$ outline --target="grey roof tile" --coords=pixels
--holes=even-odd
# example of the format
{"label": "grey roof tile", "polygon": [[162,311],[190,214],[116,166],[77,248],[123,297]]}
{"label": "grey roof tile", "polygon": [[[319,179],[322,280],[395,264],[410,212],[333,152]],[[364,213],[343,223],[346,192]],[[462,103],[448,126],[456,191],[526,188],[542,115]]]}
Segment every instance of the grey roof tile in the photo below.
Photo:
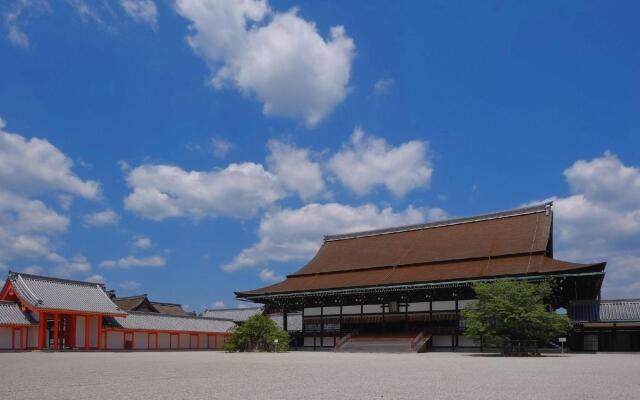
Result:
{"label": "grey roof tile", "polygon": [[613,322],[640,321],[640,299],[622,299],[618,300],[586,301],[575,301],[571,303],[567,311],[570,319],[575,322]]}
{"label": "grey roof tile", "polygon": [[19,304],[15,302],[5,301],[0,301],[0,326],[7,325],[13,325],[28,326],[35,325],[35,321],[34,321],[25,313],[21,311]]}
{"label": "grey roof tile", "polygon": [[9,279],[20,298],[36,308],[59,310],[67,310],[108,314],[127,314],[113,303],[106,293],[102,285],[94,283],[39,276],[13,272],[9,272]]}
{"label": "grey roof tile", "polygon": [[235,322],[243,322],[245,321],[254,315],[263,313],[263,307],[248,307],[246,308],[222,309],[208,309],[204,311],[203,316],[206,317],[220,318],[229,319]]}
{"label": "grey roof tile", "polygon": [[127,317],[115,317],[105,319],[105,325],[116,328],[165,331],[204,332],[217,333],[226,332],[236,325],[230,320],[191,316],[179,316],[155,313],[139,312],[132,311],[128,313]]}

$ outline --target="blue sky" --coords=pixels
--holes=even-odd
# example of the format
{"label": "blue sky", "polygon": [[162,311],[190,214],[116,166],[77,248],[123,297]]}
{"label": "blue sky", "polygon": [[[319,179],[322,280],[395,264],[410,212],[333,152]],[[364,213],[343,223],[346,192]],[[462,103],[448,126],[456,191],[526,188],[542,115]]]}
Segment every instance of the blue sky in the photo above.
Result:
{"label": "blue sky", "polygon": [[0,49],[0,268],[104,281],[120,295],[147,293],[159,300],[183,302],[196,311],[221,302],[234,307],[233,291],[266,285],[299,268],[313,255],[324,234],[380,227],[506,209],[547,199],[555,200],[557,257],[575,261],[609,261],[605,297],[640,296],[640,79],[640,29],[636,2],[409,2],[247,1],[163,0],[82,1],[10,0],[0,5],[3,31]]}

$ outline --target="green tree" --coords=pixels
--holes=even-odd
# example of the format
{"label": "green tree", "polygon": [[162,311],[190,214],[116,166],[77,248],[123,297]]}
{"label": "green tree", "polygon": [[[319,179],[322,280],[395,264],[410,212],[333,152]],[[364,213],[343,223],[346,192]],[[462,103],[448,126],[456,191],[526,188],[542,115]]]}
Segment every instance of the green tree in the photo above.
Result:
{"label": "green tree", "polygon": [[500,344],[505,340],[533,340],[543,343],[565,335],[571,328],[571,323],[567,316],[548,311],[545,307],[545,300],[551,295],[552,287],[548,282],[536,283],[529,283],[521,281],[499,281],[492,283],[475,284],[474,289],[479,301],[462,313],[465,320],[465,335],[479,341],[492,344]]}
{"label": "green tree", "polygon": [[289,346],[289,337],[288,333],[278,327],[273,320],[266,316],[259,314],[251,317],[241,325],[233,329],[232,334],[223,347],[227,351],[273,351],[274,347],[278,351],[287,351]]}

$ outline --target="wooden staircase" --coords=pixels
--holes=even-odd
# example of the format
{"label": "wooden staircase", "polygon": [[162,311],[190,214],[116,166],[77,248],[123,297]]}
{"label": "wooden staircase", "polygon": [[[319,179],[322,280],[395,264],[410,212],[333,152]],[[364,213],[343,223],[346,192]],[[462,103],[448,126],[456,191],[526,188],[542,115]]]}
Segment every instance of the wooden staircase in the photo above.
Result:
{"label": "wooden staircase", "polygon": [[357,335],[349,336],[339,342],[334,351],[339,352],[362,353],[411,353],[422,352],[426,350],[426,344],[430,336],[421,333],[416,336],[412,335]]}

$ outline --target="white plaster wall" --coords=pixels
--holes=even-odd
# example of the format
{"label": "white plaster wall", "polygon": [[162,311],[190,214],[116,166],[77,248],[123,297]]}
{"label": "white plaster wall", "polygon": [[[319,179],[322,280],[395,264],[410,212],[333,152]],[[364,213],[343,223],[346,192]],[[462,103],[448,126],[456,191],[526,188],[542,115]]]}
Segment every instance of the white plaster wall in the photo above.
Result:
{"label": "white plaster wall", "polygon": [[477,342],[467,337],[463,336],[459,336],[458,339],[458,346],[465,347],[478,347],[480,346],[479,342]]}
{"label": "white plaster wall", "polygon": [[433,311],[438,311],[455,310],[455,301],[433,301],[432,303]]}
{"label": "white plaster wall", "polygon": [[180,349],[189,349],[190,345],[190,336],[187,334],[180,334]]}
{"label": "white plaster wall", "polygon": [[359,315],[361,310],[361,306],[359,305],[353,305],[349,306],[343,306],[343,314],[357,314]]}
{"label": "white plaster wall", "polygon": [[382,311],[382,305],[380,304],[365,304],[363,308],[363,312],[364,314],[381,313]]}
{"label": "white plaster wall", "polygon": [[148,333],[144,332],[136,332],[134,336],[134,349],[148,349],[148,343],[149,337]]}
{"label": "white plaster wall", "polygon": [[324,315],[336,315],[340,314],[340,307],[338,306],[327,306],[329,307],[324,307],[324,309],[323,311]]}
{"label": "white plaster wall", "polygon": [[460,300],[458,301],[458,305],[459,309],[464,309],[476,303],[479,300],[473,299],[469,300]]}
{"label": "white plaster wall", "polygon": [[161,349],[169,349],[170,347],[170,335],[167,333],[158,333],[158,348]]}
{"label": "white plaster wall", "polygon": [[335,345],[335,337],[324,337],[323,346],[326,347],[334,347]]}
{"label": "white plaster wall", "polygon": [[124,332],[118,332],[110,331],[106,333],[106,341],[107,349],[113,350],[124,349]]}
{"label": "white plaster wall", "polygon": [[429,302],[417,302],[413,303],[409,303],[409,312],[428,311],[429,311],[430,307]]}
{"label": "white plaster wall", "polygon": [[433,336],[432,339],[432,345],[438,347],[438,346],[442,346],[451,347],[452,343],[452,336],[448,335],[444,335],[442,336]]}
{"label": "white plaster wall", "polygon": [[85,336],[85,317],[83,316],[77,316],[76,319],[76,326],[75,339],[76,347],[80,348],[84,348]]}
{"label": "white plaster wall", "polygon": [[90,347],[97,347],[98,333],[98,317],[93,316],[88,318],[90,318]]}
{"label": "white plaster wall", "polygon": [[11,349],[12,347],[12,336],[11,338],[12,332],[12,328],[0,328],[0,349]]}
{"label": "white plaster wall", "polygon": [[31,327],[29,328],[28,329],[28,346],[33,348],[37,348],[38,344],[38,337],[39,331],[38,327]]}
{"label": "white plaster wall", "polygon": [[320,315],[321,313],[321,307],[313,307],[311,308],[305,308],[304,310],[304,314],[305,316],[309,316]]}
{"label": "white plaster wall", "polygon": [[205,334],[200,334],[199,337],[199,348],[204,349],[208,348],[207,343],[207,335]]}

